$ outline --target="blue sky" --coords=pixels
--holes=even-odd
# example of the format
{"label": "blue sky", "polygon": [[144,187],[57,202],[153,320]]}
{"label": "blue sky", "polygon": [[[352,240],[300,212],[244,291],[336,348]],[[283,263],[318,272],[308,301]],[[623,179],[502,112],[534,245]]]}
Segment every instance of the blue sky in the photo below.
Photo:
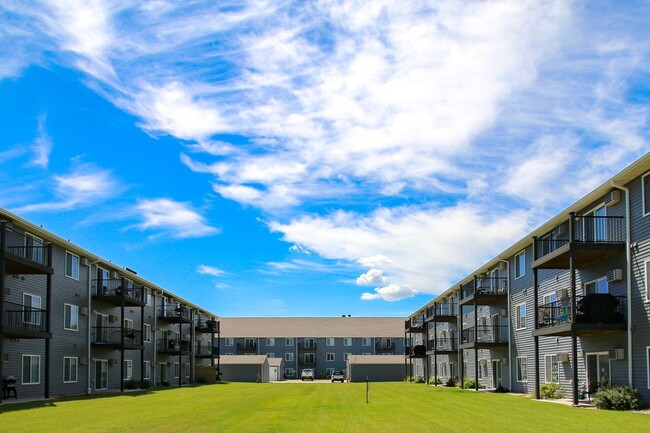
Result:
{"label": "blue sky", "polygon": [[339,1],[317,2],[269,1],[215,2],[127,1],[9,1],[0,4],[0,206],[223,316],[405,316],[648,151],[650,92],[649,2],[603,1]]}

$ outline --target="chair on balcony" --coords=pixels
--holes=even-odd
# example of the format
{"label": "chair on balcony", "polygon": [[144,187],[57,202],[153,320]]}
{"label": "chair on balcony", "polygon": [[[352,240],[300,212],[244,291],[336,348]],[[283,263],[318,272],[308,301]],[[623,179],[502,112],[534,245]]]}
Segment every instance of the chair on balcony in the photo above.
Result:
{"label": "chair on balcony", "polygon": [[15,384],[16,384],[16,378],[11,375],[3,379],[2,380],[2,395],[4,399],[10,398],[11,393],[17,400],[17,392]]}

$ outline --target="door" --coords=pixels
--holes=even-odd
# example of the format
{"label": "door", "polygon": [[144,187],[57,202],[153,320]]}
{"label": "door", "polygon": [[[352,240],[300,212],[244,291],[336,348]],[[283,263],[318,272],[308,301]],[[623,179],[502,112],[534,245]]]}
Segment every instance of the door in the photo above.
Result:
{"label": "door", "polygon": [[501,361],[497,359],[493,359],[492,362],[492,384],[493,388],[497,388],[498,386],[502,385],[502,370]]}
{"label": "door", "polygon": [[277,381],[278,379],[278,367],[270,367],[269,369],[270,377],[270,381]]}
{"label": "door", "polygon": [[109,331],[108,327],[109,323],[109,317],[100,313],[96,313],[95,324],[95,341],[99,343],[109,343]]}
{"label": "door", "polygon": [[160,384],[166,383],[167,381],[167,364],[165,363],[160,363],[159,366],[159,380]]}
{"label": "door", "polygon": [[595,383],[598,387],[609,385],[610,381],[609,359],[609,355],[606,351],[602,353],[591,353],[587,354],[587,386],[591,389]]}
{"label": "door", "polygon": [[99,390],[108,389],[108,360],[95,360],[95,389]]}

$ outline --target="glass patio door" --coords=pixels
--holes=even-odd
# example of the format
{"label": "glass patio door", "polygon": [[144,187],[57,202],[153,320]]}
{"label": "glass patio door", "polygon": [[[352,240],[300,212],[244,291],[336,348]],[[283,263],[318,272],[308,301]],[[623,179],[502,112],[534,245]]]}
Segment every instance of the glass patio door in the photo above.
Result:
{"label": "glass patio door", "polygon": [[502,370],[501,361],[497,359],[493,359],[492,362],[492,379],[493,383],[492,384],[493,388],[495,388],[502,384]]}
{"label": "glass patio door", "polygon": [[108,388],[108,360],[95,360],[95,387],[97,390],[104,389]]}
{"label": "glass patio door", "polygon": [[608,353],[589,353],[586,358],[587,364],[587,385],[590,386],[596,383],[600,386],[604,386],[609,385],[610,381],[609,361],[609,357]]}

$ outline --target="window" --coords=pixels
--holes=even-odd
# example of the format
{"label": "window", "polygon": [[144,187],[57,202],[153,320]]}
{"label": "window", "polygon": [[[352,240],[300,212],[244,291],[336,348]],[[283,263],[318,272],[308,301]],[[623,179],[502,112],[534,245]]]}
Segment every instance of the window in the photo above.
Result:
{"label": "window", "polygon": [[643,216],[650,214],[650,172],[642,177],[642,185],[643,207]]}
{"label": "window", "polygon": [[295,373],[295,370],[292,368],[285,368],[285,375],[287,378],[294,377]]}
{"label": "window", "polygon": [[232,338],[225,338],[225,346],[234,346],[234,339]]}
{"label": "window", "polygon": [[151,343],[152,339],[152,329],[150,324],[144,324],[144,342],[147,343]]}
{"label": "window", "polygon": [[275,353],[268,352],[267,354],[267,358],[275,358]]}
{"label": "window", "polygon": [[63,365],[64,365],[63,380],[64,383],[76,383],[78,380],[78,357],[63,357],[64,362]]}
{"label": "window", "polygon": [[150,379],[150,373],[151,365],[150,361],[144,361],[144,368],[143,375],[143,379]]}
{"label": "window", "polygon": [[326,353],[326,361],[335,361],[335,354],[333,353]]}
{"label": "window", "polygon": [[439,371],[439,376],[445,377],[448,376],[447,371],[447,363],[445,362],[441,362],[440,364]]}
{"label": "window", "polygon": [[25,238],[26,258],[38,263],[44,263],[43,256],[43,240],[29,233],[25,232]]}
{"label": "window", "polygon": [[28,324],[39,325],[41,324],[41,297],[25,293],[24,292],[23,297],[23,305],[25,308],[23,319],[23,322]]}
{"label": "window", "polygon": [[65,276],[78,280],[79,278],[79,256],[76,255],[67,251],[66,250],[65,263]]}
{"label": "window", "polygon": [[371,338],[365,337],[363,338],[362,339],[362,346],[371,346]]}
{"label": "window", "polygon": [[40,355],[22,355],[22,385],[40,384]]}
{"label": "window", "polygon": [[132,378],[132,368],[133,370],[132,364],[132,360],[125,360],[124,363],[124,371],[125,377],[124,375],[124,380],[131,380]]}
{"label": "window", "polygon": [[543,296],[543,305],[549,304],[557,301],[557,297],[556,293],[552,293]]}
{"label": "window", "polygon": [[326,346],[334,346],[335,344],[335,339],[330,337],[329,337],[327,338],[326,339]]}
{"label": "window", "polygon": [[78,331],[79,308],[78,306],[69,304],[64,304],[64,329],[69,330]]}
{"label": "window", "polygon": [[609,286],[606,278],[604,277],[597,280],[589,282],[585,284],[585,291],[587,295],[591,294],[604,293],[609,293]]}
{"label": "window", "polygon": [[557,355],[545,355],[545,383],[559,383],[559,359]]}
{"label": "window", "polygon": [[188,378],[190,377],[191,373],[191,364],[188,362],[189,363],[185,363],[185,377]]}
{"label": "window", "polygon": [[266,346],[275,346],[275,338],[271,337],[270,338],[266,338]]}
{"label": "window", "polygon": [[122,326],[128,330],[132,330],[133,328],[133,320],[129,319],[124,319],[124,325]]}
{"label": "window", "polygon": [[518,330],[527,328],[526,327],[526,303],[524,303],[516,305],[516,329]]}
{"label": "window", "polygon": [[467,361],[464,360],[463,363],[463,373],[464,377],[467,377],[468,375],[468,366]]}
{"label": "window", "polygon": [[175,362],[174,365],[174,378],[179,378],[180,376],[180,364],[177,362]]}
{"label": "window", "polygon": [[285,346],[294,346],[294,338],[285,338]]}
{"label": "window", "polygon": [[304,356],[304,364],[311,365],[309,364],[314,364],[314,361],[315,357],[314,353],[305,353]]}
{"label": "window", "polygon": [[527,357],[517,357],[517,381],[520,382],[527,382]]}
{"label": "window", "polygon": [[304,338],[304,348],[308,349],[310,348],[314,348],[314,339],[312,338]]}
{"label": "window", "polygon": [[519,278],[525,275],[526,269],[526,263],[525,250],[515,255],[515,278]]}
{"label": "window", "polygon": [[344,346],[352,346],[352,338],[348,337],[344,338]]}
{"label": "window", "polygon": [[294,354],[292,353],[285,353],[285,361],[289,361],[290,362],[294,361]]}

